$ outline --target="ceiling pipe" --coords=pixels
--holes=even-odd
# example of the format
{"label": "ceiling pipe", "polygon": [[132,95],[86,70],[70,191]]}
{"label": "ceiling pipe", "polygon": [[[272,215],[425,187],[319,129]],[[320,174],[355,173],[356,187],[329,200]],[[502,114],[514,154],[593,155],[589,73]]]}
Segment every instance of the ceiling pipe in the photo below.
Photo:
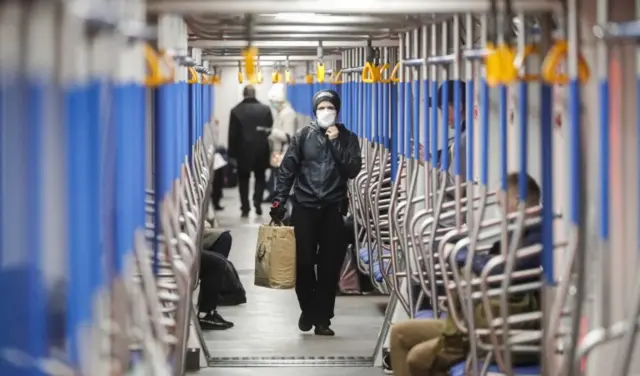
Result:
{"label": "ceiling pipe", "polygon": [[[251,44],[258,48],[317,48],[320,43],[316,40],[294,40],[287,39],[283,40],[257,41]],[[188,42],[190,47],[199,48],[245,48],[247,44],[245,40],[196,40]],[[367,40],[335,40],[333,41],[323,41],[323,47],[328,48],[348,48],[367,47]],[[373,47],[398,47],[398,41],[385,39],[386,40],[373,40]]]}
{"label": "ceiling pipe", "polygon": [[[312,0],[283,1],[275,0],[184,0],[180,1],[172,0],[155,0],[147,4],[148,11],[154,13],[199,14],[207,13],[211,14],[248,13],[256,14],[269,13],[281,13],[310,14],[311,18],[315,17],[314,13],[323,13],[329,10],[333,14],[366,14],[370,15],[387,14],[428,14],[468,12],[478,13],[490,11],[490,1],[482,0],[460,0],[454,1],[432,0],[396,0],[392,2],[388,0],[352,1],[338,0],[326,0],[322,1]],[[563,3],[556,0],[513,0],[510,5],[513,12],[562,12]],[[498,2],[498,10],[502,11],[505,7],[505,2]]]}
{"label": "ceiling pipe", "polygon": [[[225,62],[215,63],[215,67],[217,68],[232,67],[238,67],[238,62],[236,61],[228,61],[230,62]],[[262,61],[262,59],[261,58],[259,65],[259,67],[272,67],[278,65],[283,63],[280,61]]]}
{"label": "ceiling pipe", "polygon": [[[363,27],[359,26],[329,26],[307,25],[298,25],[294,26],[288,25],[258,25],[254,26],[254,33],[317,33],[336,34],[355,33],[374,34],[383,31],[396,29],[402,31],[410,29],[406,25],[396,28],[391,28],[388,24],[384,25],[380,24],[378,27],[372,26]],[[231,33],[236,32],[243,32],[245,28],[241,25],[208,25],[193,21],[187,17],[186,19],[188,24],[210,32],[214,31]]]}
{"label": "ceiling pipe", "polygon": [[[412,15],[372,16],[365,16],[317,14],[314,18],[305,17],[301,20],[295,18],[294,15],[287,16],[276,14],[257,14],[254,20],[257,25],[278,25],[295,26],[318,25],[324,26],[359,25],[365,27],[376,27],[382,25],[394,25],[405,26],[411,23],[418,25],[424,21],[421,17]],[[240,17],[229,17],[218,15],[211,16],[196,14],[187,17],[199,23],[208,24],[237,25],[242,24]]]}
{"label": "ceiling pipe", "polygon": [[[375,34],[365,33],[358,34],[346,33],[338,34],[318,33],[306,34],[303,29],[301,33],[294,34],[284,32],[280,35],[273,33],[265,35],[261,34],[254,26],[253,34],[254,40],[279,39],[294,39],[311,40],[330,39],[339,40],[362,39],[383,39],[390,38],[392,34],[389,31],[383,32],[377,29]],[[239,27],[231,33],[224,29],[204,27],[191,22],[186,22],[190,30],[196,37],[204,39],[246,39],[246,27]]]}
{"label": "ceiling pipe", "polygon": [[[270,53],[269,50],[260,50],[259,56],[262,60],[262,58],[271,57],[294,56],[306,56],[316,58],[315,50],[306,49],[308,50],[289,50],[285,51],[277,50],[273,50]],[[222,53],[218,50],[203,50],[203,56],[228,57],[233,57],[242,56],[242,51],[240,50],[229,52]],[[339,51],[333,51],[329,54],[336,55]],[[313,51],[313,54],[309,53]]]}
{"label": "ceiling pipe", "polygon": [[[354,41],[372,39],[393,39],[397,37],[392,34],[380,34],[376,35],[362,34],[340,35],[322,34],[260,34],[255,36],[251,39],[254,41],[291,40],[312,41],[324,40],[322,41],[341,41],[345,40]],[[202,34],[189,40],[194,41],[202,39],[223,40],[246,40],[246,34],[208,34]]]}
{"label": "ceiling pipe", "polygon": [[[288,61],[312,61],[317,60],[317,55],[316,54],[312,55],[288,55],[272,56],[268,55],[266,56],[260,55],[260,62],[271,61],[286,61],[288,56]],[[232,62],[243,61],[244,57],[239,54],[235,56],[224,56],[204,55],[202,59],[207,61],[220,62]],[[341,59],[341,55],[327,55],[323,58],[329,60]]]}

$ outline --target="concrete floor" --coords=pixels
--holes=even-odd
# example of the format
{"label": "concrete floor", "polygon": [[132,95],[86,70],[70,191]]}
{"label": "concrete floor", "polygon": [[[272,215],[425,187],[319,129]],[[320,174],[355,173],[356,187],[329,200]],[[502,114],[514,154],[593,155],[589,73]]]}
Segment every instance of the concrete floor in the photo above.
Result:
{"label": "concrete floor", "polygon": [[[386,303],[387,297],[357,296],[337,297],[336,314],[332,327],[336,332],[336,337],[320,337],[300,332],[297,327],[299,309],[294,290],[271,290],[253,285],[254,255],[259,225],[268,221],[268,205],[264,205],[262,219],[252,213],[249,219],[241,219],[237,189],[227,189],[222,204],[226,209],[216,214],[221,227],[229,228],[234,238],[230,258],[236,267],[247,291],[247,304],[234,307],[220,307],[219,312],[226,319],[235,323],[235,327],[226,331],[204,332],[205,340],[212,358],[229,357],[328,357],[332,356],[361,357],[372,357],[377,336],[383,319],[380,307]],[[255,368],[212,368],[200,370],[199,374],[232,376],[255,375],[269,376],[278,374],[284,376],[304,373],[313,376],[335,375],[337,372],[345,376],[381,375],[381,370],[372,368],[344,367],[259,367]]]}

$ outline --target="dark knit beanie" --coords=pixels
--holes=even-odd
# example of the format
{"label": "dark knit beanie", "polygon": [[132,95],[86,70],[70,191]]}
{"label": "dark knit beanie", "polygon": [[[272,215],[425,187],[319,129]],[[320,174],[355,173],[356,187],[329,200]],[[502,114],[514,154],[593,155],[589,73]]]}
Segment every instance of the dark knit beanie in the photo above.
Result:
{"label": "dark knit beanie", "polygon": [[318,105],[322,102],[326,101],[331,103],[335,108],[337,113],[340,113],[341,101],[339,95],[336,91],[332,90],[322,90],[315,93],[312,99],[313,109],[314,116],[315,115]]}

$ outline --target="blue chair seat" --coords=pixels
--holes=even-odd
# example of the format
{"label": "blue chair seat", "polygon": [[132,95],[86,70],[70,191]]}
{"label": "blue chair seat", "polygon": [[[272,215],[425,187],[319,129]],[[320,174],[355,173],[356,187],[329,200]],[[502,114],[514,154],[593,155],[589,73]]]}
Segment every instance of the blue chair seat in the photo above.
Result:
{"label": "blue chair seat", "polygon": [[[517,366],[513,369],[516,376],[525,375],[541,375],[541,367],[538,365],[533,365],[529,366]],[[488,372],[501,373],[500,368],[496,365],[492,365],[488,367]]]}
{"label": "blue chair seat", "polygon": [[[364,247],[359,250],[359,257],[362,263],[367,264],[369,264],[370,260],[369,259],[369,252],[368,248]],[[387,256],[390,255],[390,250],[383,248],[383,255]],[[372,253],[373,253],[375,261],[376,259],[377,261],[377,253],[375,249]]]}
{"label": "blue chair seat", "polygon": [[[516,376],[541,375],[541,367],[538,365],[534,365],[532,366],[518,366],[514,368],[514,372]],[[451,376],[465,376],[465,366],[466,362],[461,362],[450,368],[449,374]],[[493,373],[497,373],[502,374],[502,372],[497,365],[492,365],[488,367],[488,372]],[[481,364],[478,365],[481,366]]]}
{"label": "blue chair seat", "polygon": [[421,310],[417,312],[415,316],[416,319],[433,319],[434,317],[434,312],[431,310]]}
{"label": "blue chair seat", "polygon": [[[432,319],[434,318],[434,314],[432,310],[421,310],[416,313],[415,318],[418,319]],[[441,320],[442,318],[446,318],[446,312],[441,312],[440,316]]]}

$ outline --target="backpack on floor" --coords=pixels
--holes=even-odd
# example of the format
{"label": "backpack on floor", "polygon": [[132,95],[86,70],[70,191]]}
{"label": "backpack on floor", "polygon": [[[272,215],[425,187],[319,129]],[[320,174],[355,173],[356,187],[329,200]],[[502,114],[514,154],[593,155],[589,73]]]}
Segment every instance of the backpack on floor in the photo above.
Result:
{"label": "backpack on floor", "polygon": [[224,171],[224,188],[233,188],[237,186],[238,182],[238,175],[236,166],[231,163],[230,163],[223,167]]}
{"label": "backpack on floor", "polygon": [[221,306],[233,306],[243,304],[247,302],[245,290],[235,267],[232,262],[221,256],[219,257],[224,260],[223,281],[220,289],[220,293],[218,305]]}
{"label": "backpack on floor", "polygon": [[360,279],[357,267],[355,263],[353,247],[350,245],[347,250],[341,271],[339,283],[339,293],[342,295],[361,295]]}

